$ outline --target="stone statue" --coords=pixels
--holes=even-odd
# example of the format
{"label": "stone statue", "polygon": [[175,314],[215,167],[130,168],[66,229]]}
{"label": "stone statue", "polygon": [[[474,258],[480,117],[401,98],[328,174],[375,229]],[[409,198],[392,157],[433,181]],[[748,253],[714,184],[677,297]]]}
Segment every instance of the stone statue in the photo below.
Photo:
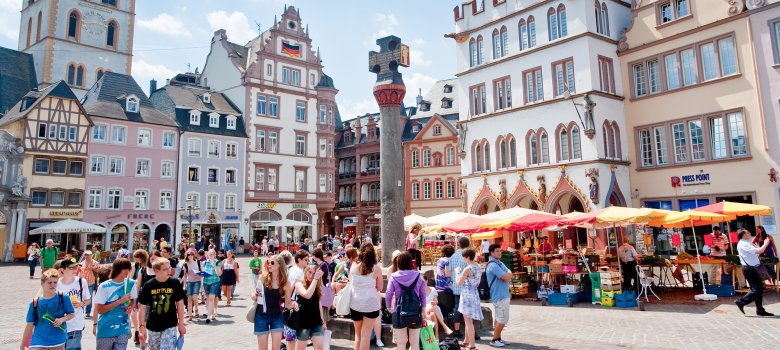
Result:
{"label": "stone statue", "polygon": [[459,123],[458,126],[458,150],[461,155],[465,156],[466,150],[465,146],[467,131],[468,128],[466,123]]}
{"label": "stone statue", "polygon": [[586,177],[590,178],[589,191],[589,199],[596,205],[600,203],[599,196],[599,188],[598,179],[599,173],[598,169],[594,168],[590,168],[586,170]]}
{"label": "stone statue", "polygon": [[500,206],[505,209],[508,201],[506,184],[506,180],[504,179],[500,179],[499,182],[499,193],[498,198]]}
{"label": "stone statue", "polygon": [[545,178],[543,175],[539,175],[538,177],[537,175],[537,180],[539,183],[539,200],[542,205],[546,202],[546,187]]}
{"label": "stone statue", "polygon": [[597,104],[591,99],[589,93],[584,96],[584,103],[583,105],[585,117],[584,124],[585,122],[584,128],[586,132],[590,130],[595,130],[595,126],[593,110]]}
{"label": "stone statue", "polygon": [[14,183],[11,188],[11,191],[14,196],[19,197],[26,197],[25,192],[27,181],[26,177],[22,176],[20,175]]}
{"label": "stone statue", "polygon": [[461,190],[460,194],[461,196],[462,206],[462,210],[467,213],[468,207],[468,199],[467,184],[461,182],[460,190]]}
{"label": "stone statue", "polygon": [[20,143],[20,139],[16,139],[12,142],[8,142],[7,146],[8,148],[8,152],[12,155],[20,155],[24,153],[24,148]]}

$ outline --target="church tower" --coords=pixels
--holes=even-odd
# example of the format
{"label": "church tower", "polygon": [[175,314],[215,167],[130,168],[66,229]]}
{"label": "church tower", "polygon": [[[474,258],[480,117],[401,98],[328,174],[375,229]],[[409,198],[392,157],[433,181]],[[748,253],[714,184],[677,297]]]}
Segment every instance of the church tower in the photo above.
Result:
{"label": "church tower", "polygon": [[107,71],[131,75],[135,6],[136,0],[24,0],[21,18],[19,42],[18,46],[19,50],[33,55],[39,86],[48,86],[63,79],[81,99],[87,90]]}

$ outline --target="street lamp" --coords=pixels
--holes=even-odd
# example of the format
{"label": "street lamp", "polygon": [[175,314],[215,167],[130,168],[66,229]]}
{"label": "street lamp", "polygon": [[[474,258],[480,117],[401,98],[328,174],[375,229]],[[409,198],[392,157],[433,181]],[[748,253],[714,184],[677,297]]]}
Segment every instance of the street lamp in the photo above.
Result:
{"label": "street lamp", "polygon": [[[567,88],[563,94],[564,99],[571,100],[577,114],[583,127],[583,131],[588,138],[591,139],[595,136],[596,131],[595,128],[595,124],[593,116],[593,110],[596,105],[590,98],[589,94],[584,94],[584,103],[578,103],[574,102],[573,98],[569,90]],[[584,107],[585,111],[585,118],[584,121],[581,114],[580,114],[578,106]]]}
{"label": "street lamp", "polygon": [[[180,208],[178,211],[179,216],[184,219],[188,221],[188,227],[190,238],[190,242],[192,242],[194,237],[192,237],[192,224],[193,220],[199,216],[200,210],[198,207],[193,207],[192,205],[188,205],[187,208]],[[175,241],[175,236],[173,240]],[[175,243],[173,241],[174,247]]]}

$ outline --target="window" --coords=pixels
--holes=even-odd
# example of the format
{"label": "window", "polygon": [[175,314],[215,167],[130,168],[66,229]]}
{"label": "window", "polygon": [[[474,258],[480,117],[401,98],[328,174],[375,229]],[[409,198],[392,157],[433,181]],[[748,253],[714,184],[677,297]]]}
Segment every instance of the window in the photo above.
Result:
{"label": "window", "polygon": [[704,81],[710,80],[718,77],[718,68],[715,51],[715,47],[714,43],[707,43],[699,47],[701,59],[703,76]]}
{"label": "window", "polygon": [[687,143],[685,123],[676,123],[672,125],[672,130],[674,147],[675,161],[677,163],[683,162],[687,162]]}
{"label": "window", "polygon": [[413,200],[417,200],[419,199],[420,191],[420,184],[416,182],[415,182],[413,183],[412,184],[412,198]]}
{"label": "window", "polygon": [[435,183],[434,190],[434,195],[436,199],[440,199],[443,198],[443,182],[439,181],[438,181],[436,182]]}
{"label": "window", "polygon": [[263,168],[257,168],[256,171],[256,187],[255,185],[256,190],[262,191],[265,190],[265,169]]}
{"label": "window", "polygon": [[661,91],[660,84],[660,75],[658,61],[655,60],[647,62],[649,91],[651,95]]}
{"label": "window", "polygon": [[68,129],[68,140],[71,141],[76,141],[77,139],[77,127],[75,126],[70,126]]}
{"label": "window", "polygon": [[596,0],[595,5],[595,12],[596,16],[597,32],[600,34],[608,36],[610,35],[610,26],[608,14],[608,10],[606,4],[606,2],[602,3]]}
{"label": "window", "polygon": [[601,91],[615,94],[614,70],[613,65],[613,60],[609,58],[602,56],[598,56],[599,72],[600,87]]}
{"label": "window", "polygon": [[419,156],[419,151],[417,150],[412,150],[412,168],[416,168],[419,167],[420,163]]}
{"label": "window", "polygon": [[303,135],[297,135],[296,138],[295,150],[295,154],[301,156],[305,156],[306,152],[306,137]]}
{"label": "window", "polygon": [[776,21],[770,25],[772,26],[771,34],[775,55],[775,63],[780,62],[780,21]]}
{"label": "window", "polygon": [[494,104],[497,110],[506,108],[510,108],[512,106],[511,99],[511,81],[509,77],[508,77],[497,80],[494,81],[494,97],[495,99]]}
{"label": "window", "polygon": [[665,127],[654,127],[653,130],[654,139],[655,143],[656,163],[658,165],[662,165],[667,164],[666,142],[665,131]]}
{"label": "window", "polygon": [[173,193],[170,191],[161,191],[159,201],[160,199],[159,206],[160,210],[169,210],[173,209]]}
{"label": "window", "polygon": [[260,115],[266,115],[267,111],[267,97],[262,95],[258,95],[257,98],[257,114]]}
{"label": "window", "polygon": [[152,144],[152,131],[149,129],[139,129],[138,132],[138,145],[141,146],[146,147],[150,147]]}
{"label": "window", "polygon": [[652,147],[650,137],[650,130],[640,130],[640,149],[642,164],[642,166],[651,166],[654,164],[653,160],[652,151]]}
{"label": "window", "polygon": [[201,99],[204,103],[209,104],[211,104],[211,94],[207,92],[202,95],[201,94]]}
{"label": "window", "polygon": [[[108,139],[106,139],[107,135],[107,126],[102,124],[95,124],[92,129],[92,138],[93,142],[104,142]],[[40,134],[40,130],[39,133],[39,137],[45,138],[45,128],[46,128],[45,124],[43,124],[44,128],[44,134],[42,137]]]}
{"label": "window", "polygon": [[542,72],[541,68],[536,68],[523,73],[525,84],[524,90],[525,88],[526,103],[538,102],[543,100],[543,89]]}
{"label": "window", "polygon": [[566,12],[564,4],[560,4],[557,9],[551,7],[548,11],[548,16],[549,39],[550,41],[567,36],[567,27]]}
{"label": "window", "polygon": [[306,103],[302,101],[297,101],[296,104],[296,121],[301,122],[305,122],[306,120]]}
{"label": "window", "polygon": [[236,118],[233,116],[228,116],[226,120],[226,123],[227,129],[231,130],[235,130],[236,128]]}
{"label": "window", "polygon": [[207,203],[206,208],[209,210],[217,210],[218,208],[219,196],[220,195],[211,193],[212,194],[207,194]]}
{"label": "window", "polygon": [[503,27],[499,30],[494,30],[492,38],[493,40],[494,59],[500,58],[508,54],[508,35],[506,27]]}
{"label": "window", "polygon": [[207,171],[207,178],[208,184],[218,184],[219,182],[218,173],[219,175],[219,170],[215,168],[208,168]]}
{"label": "window", "polygon": [[273,168],[269,168],[271,169],[268,169],[268,182],[267,180],[268,186],[268,190],[271,191],[277,191],[277,170]]}
{"label": "window", "polygon": [[658,20],[659,24],[663,24],[671,22],[678,19],[686,17],[690,14],[689,9],[688,0],[672,0],[670,1],[662,2],[657,6],[658,12]]}
{"label": "window", "polygon": [[728,37],[718,41],[720,69],[721,76],[727,76],[736,73],[736,56],[735,52],[734,41],[732,37]]}
{"label": "window", "polygon": [[199,111],[193,110],[194,111],[190,111],[189,118],[190,116],[190,124],[193,125],[199,125],[200,123],[200,118],[201,114]]}
{"label": "window", "polygon": [[721,159],[727,157],[726,140],[726,132],[724,128],[724,118],[720,116],[709,118],[710,140],[711,145],[710,148],[713,159]]}
{"label": "window", "polygon": [[282,82],[285,84],[290,84],[291,78],[291,71],[290,69],[286,67],[282,67]]}
{"label": "window", "polygon": [[272,74],[273,68],[272,64],[268,63],[266,67],[266,75],[271,76]]}
{"label": "window", "polygon": [[226,194],[225,197],[225,201],[224,210],[235,210],[236,208],[236,202],[237,202],[235,194]]}
{"label": "window", "polygon": [[82,65],[69,64],[67,67],[67,84],[71,86],[78,87],[83,87],[84,83],[84,66]]}
{"label": "window", "polygon": [[124,158],[114,157],[110,157],[109,159],[109,163],[108,174],[111,175],[120,175],[120,176],[124,175]]}
{"label": "window", "polygon": [[[103,174],[104,172],[105,160],[107,159],[103,156],[92,156],[90,160],[90,174]],[[36,171],[37,173],[38,166],[37,159],[36,162]],[[47,169],[48,167],[48,159],[47,161]],[[48,173],[48,168],[47,171]]]}
{"label": "window", "polygon": [[320,105],[319,114],[319,123],[322,124],[327,124],[327,106],[325,105]]}
{"label": "window", "polygon": [[70,207],[81,207],[82,205],[82,201],[83,193],[80,191],[76,191],[72,192],[68,192],[67,195],[67,206]]}
{"label": "window", "polygon": [[173,178],[174,176],[174,167],[175,163],[172,161],[162,161],[161,164],[161,178]]}
{"label": "window", "polygon": [[455,154],[454,156],[455,151],[454,147],[449,147],[445,148],[445,161],[446,165],[452,165],[454,164]]}
{"label": "window", "polygon": [[675,89],[680,87],[680,69],[677,54],[672,54],[664,56],[665,72],[666,77],[667,89],[670,90]]}
{"label": "window", "polygon": [[199,208],[200,204],[199,199],[199,194],[197,193],[187,193],[186,196],[186,200],[187,204],[192,206],[194,208]]}
{"label": "window", "polygon": [[230,159],[236,159],[237,157],[237,144],[235,143],[227,143],[226,146],[226,157]]}
{"label": "window", "polygon": [[39,123],[38,126],[38,138],[46,138],[47,134],[47,124],[45,123]]}
{"label": "window", "polygon": [[46,191],[38,190],[32,190],[31,193],[31,205],[34,206],[46,206],[47,204],[47,198],[48,194]]}
{"label": "window", "polygon": [[119,143],[124,144],[126,141],[126,127],[124,126],[120,126],[114,125],[116,126],[112,126],[111,141],[113,143]]}
{"label": "window", "polygon": [[52,140],[56,140],[57,132],[58,128],[56,124],[50,124],[49,127],[49,133],[48,138]]}
{"label": "window", "polygon": [[219,126],[219,114],[213,113],[209,115],[209,127],[216,128],[220,127]]}
{"label": "window", "polygon": [[447,193],[446,191],[447,198],[454,198],[455,190],[455,182],[451,180],[450,180],[448,181],[447,182]]}
{"label": "window", "polygon": [[82,176],[84,173],[83,165],[84,165],[82,161],[70,161],[70,175],[73,176]]}
{"label": "window", "polygon": [[256,146],[256,150],[259,151],[264,152],[266,149],[266,134],[265,130],[257,130],[256,133],[256,140],[255,144]]}
{"label": "window", "polygon": [[431,150],[429,149],[425,149],[422,151],[422,155],[423,167],[430,167],[431,165]]}
{"label": "window", "polygon": [[603,130],[604,156],[608,158],[615,159],[620,159],[622,156],[620,149],[620,133],[617,125],[614,121],[612,122],[605,120],[603,126]]}
{"label": "window", "polygon": [[187,181],[190,183],[199,183],[199,172],[200,168],[191,166],[188,169]]}
{"label": "window", "polygon": [[150,160],[146,159],[137,159],[136,168],[136,176],[147,177],[151,176],[150,175]]}
{"label": "window", "polygon": [[476,41],[473,37],[470,41],[469,47],[471,60],[470,61],[470,66],[473,67],[482,64],[484,60],[483,45],[483,39],[481,35],[476,38]]}
{"label": "window", "polygon": [[52,161],[52,174],[55,175],[66,175],[67,173],[67,160],[62,160],[56,159]]}
{"label": "window", "polygon": [[107,195],[107,199],[106,208],[114,210],[122,209],[122,204],[123,200],[122,195],[122,189],[109,189]]}
{"label": "window", "polygon": [[540,137],[540,146],[541,154],[540,161],[544,164],[549,163],[549,152],[548,137],[546,132],[542,132],[541,136]]}
{"label": "window", "polygon": [[729,126],[729,136],[731,140],[731,153],[733,157],[743,156],[747,156],[747,144],[745,128],[743,116],[741,112],[736,112],[727,114]]}
{"label": "window", "polygon": [[697,161],[705,159],[704,139],[701,120],[688,121],[690,141],[691,147],[692,160]]}
{"label": "window", "polygon": [[636,64],[633,66],[634,86],[634,95],[638,97],[643,96],[647,94],[646,85],[646,78],[645,73],[644,64]]}
{"label": "window", "polygon": [[431,187],[429,182],[424,182],[423,187],[423,198],[426,199],[430,199],[431,197]]}
{"label": "window", "polygon": [[236,183],[236,170],[234,169],[227,169],[225,173],[225,182],[226,184],[235,185]]}
{"label": "window", "polygon": [[162,144],[163,148],[167,148],[170,149],[175,148],[176,142],[176,136],[175,132],[169,131],[164,131],[163,134],[163,142]]}
{"label": "window", "polygon": [[149,194],[148,190],[136,190],[135,193],[135,199],[134,208],[137,210],[148,210],[149,208]]}
{"label": "window", "polygon": [[90,188],[88,194],[88,202],[87,209],[101,209],[102,205],[103,190],[98,188]]}
{"label": "window", "polygon": [[188,142],[188,156],[191,157],[200,157],[201,155],[201,147],[202,143],[200,139],[189,139]]}
{"label": "window", "polygon": [[486,113],[486,93],[484,84],[479,86],[475,86],[470,88],[471,104],[471,109],[472,115],[477,115]]}
{"label": "window", "polygon": [[319,183],[318,181],[319,187],[319,192],[321,193],[325,193],[327,190],[327,178],[326,174],[320,174],[319,177]]}
{"label": "window", "polygon": [[112,21],[108,24],[106,32],[106,46],[113,47],[115,47],[116,35],[117,30],[117,26],[116,22]]}
{"label": "window", "polygon": [[81,26],[80,21],[80,16],[78,12],[74,10],[69,15],[68,25],[67,30],[67,38],[69,39],[78,40],[79,30]]}
{"label": "window", "polygon": [[441,126],[439,125],[434,125],[433,128],[433,135],[441,135]]}
{"label": "window", "polygon": [[296,170],[295,173],[295,188],[296,192],[306,192],[305,170]]}
{"label": "window", "polygon": [[566,90],[573,94],[575,90],[573,63],[571,57],[569,59],[553,64],[555,93],[555,96],[562,96]]}
{"label": "window", "polygon": [[218,158],[220,157],[220,153],[221,145],[219,141],[212,140],[208,140],[208,154],[209,158]]}
{"label": "window", "polygon": [[139,111],[139,100],[136,96],[131,96],[127,98],[126,107],[126,111],[129,113],[138,113]]}
{"label": "window", "polygon": [[59,125],[59,128],[58,139],[63,141],[67,140],[67,133],[68,127],[65,125]]}
{"label": "window", "polygon": [[559,160],[570,160],[569,147],[569,135],[568,130],[564,129],[559,132],[559,147],[560,151],[559,156]]}
{"label": "window", "polygon": [[50,194],[50,201],[49,205],[55,207],[60,207],[64,206],[65,200],[65,192],[63,191],[51,191]]}
{"label": "window", "polygon": [[269,100],[269,115],[273,117],[278,117],[279,115],[279,101],[277,97],[270,97]]}
{"label": "window", "polygon": [[319,149],[318,155],[319,157],[323,157],[323,158],[327,156],[327,140],[325,139],[319,139],[319,146],[318,151]]}
{"label": "window", "polygon": [[581,159],[581,154],[580,135],[579,128],[575,125],[571,130],[571,141],[572,155],[572,159]]}
{"label": "window", "polygon": [[684,86],[688,86],[693,84],[697,82],[697,64],[694,55],[693,49],[688,49],[680,52],[681,60],[682,64],[683,82]]}
{"label": "window", "polygon": [[102,3],[107,5],[116,6],[117,4],[117,0],[101,0]]}

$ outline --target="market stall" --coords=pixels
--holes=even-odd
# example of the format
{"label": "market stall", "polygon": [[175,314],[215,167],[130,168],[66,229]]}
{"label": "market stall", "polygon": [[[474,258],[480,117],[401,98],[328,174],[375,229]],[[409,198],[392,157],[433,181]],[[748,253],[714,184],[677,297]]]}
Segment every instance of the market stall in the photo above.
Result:
{"label": "market stall", "polygon": [[56,241],[59,241],[53,235],[65,235],[64,253],[76,250],[82,251],[86,249],[87,238],[87,234],[100,233],[106,234],[106,228],[72,219],[66,219],[43,226],[30,231],[29,235],[37,235],[41,234],[46,235]]}

